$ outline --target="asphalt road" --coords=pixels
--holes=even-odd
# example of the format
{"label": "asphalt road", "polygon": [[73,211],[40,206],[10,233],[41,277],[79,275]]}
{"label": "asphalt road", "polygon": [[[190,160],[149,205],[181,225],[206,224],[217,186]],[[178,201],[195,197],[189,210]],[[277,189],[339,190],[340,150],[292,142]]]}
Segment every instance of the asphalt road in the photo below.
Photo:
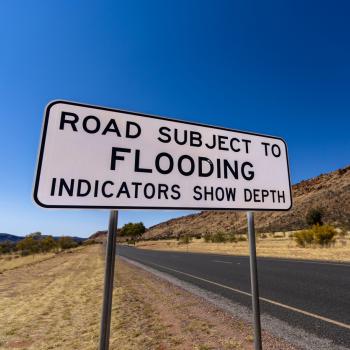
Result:
{"label": "asphalt road", "polygon": [[[319,337],[331,339],[337,344],[350,348],[350,264],[325,263],[321,262],[268,258],[258,258],[258,268],[261,311],[284,321],[294,327],[300,328]],[[163,272],[229,299],[244,306],[251,307],[249,267],[249,257],[209,254],[168,252],[147,250],[124,246],[118,246],[118,254]]]}

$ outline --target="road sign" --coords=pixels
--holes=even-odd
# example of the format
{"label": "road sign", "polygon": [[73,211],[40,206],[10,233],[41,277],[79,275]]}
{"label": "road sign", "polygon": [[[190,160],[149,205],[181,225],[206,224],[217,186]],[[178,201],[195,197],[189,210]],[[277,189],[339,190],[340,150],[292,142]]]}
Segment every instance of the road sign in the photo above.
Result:
{"label": "road sign", "polygon": [[34,200],[41,206],[51,208],[104,208],[111,209],[130,208],[226,210],[230,209],[253,210],[288,210],[292,205],[287,150],[286,144],[281,138],[136,113],[64,101],[55,101],[47,105],[44,122],[34,192]]}

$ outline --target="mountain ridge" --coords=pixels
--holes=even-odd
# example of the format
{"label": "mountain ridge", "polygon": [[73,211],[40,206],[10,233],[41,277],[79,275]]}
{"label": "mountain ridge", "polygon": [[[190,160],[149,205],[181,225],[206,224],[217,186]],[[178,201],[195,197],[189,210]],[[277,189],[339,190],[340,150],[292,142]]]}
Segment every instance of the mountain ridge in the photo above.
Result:
{"label": "mountain ridge", "polygon": [[[7,241],[9,242],[16,243],[25,238],[24,236],[19,236],[6,233],[0,233],[0,243],[3,242]],[[84,238],[73,236],[74,237],[70,237],[77,242],[82,242],[86,240],[86,238]],[[57,240],[61,237],[58,236],[53,236],[54,239]],[[44,238],[48,236],[49,235],[42,235],[41,238]]]}

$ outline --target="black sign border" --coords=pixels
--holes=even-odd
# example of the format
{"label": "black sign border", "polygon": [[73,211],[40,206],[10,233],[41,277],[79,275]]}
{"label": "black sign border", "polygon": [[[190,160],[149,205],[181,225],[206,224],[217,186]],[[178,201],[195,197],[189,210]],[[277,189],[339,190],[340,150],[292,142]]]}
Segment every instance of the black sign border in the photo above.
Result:
{"label": "black sign border", "polygon": [[[87,104],[80,103],[62,100],[55,100],[46,105],[44,120],[41,137],[40,149],[37,164],[33,197],[35,203],[44,208],[59,209],[107,209],[111,210],[126,209],[136,209],[145,210],[150,209],[155,210],[195,210],[208,211],[212,210],[223,211],[287,211],[291,209],[293,202],[291,187],[289,162],[287,145],[284,139],[278,137],[250,132],[198,123],[163,117],[136,112],[109,108]],[[236,132],[251,135],[271,138],[279,140],[283,142],[285,146],[288,174],[290,197],[291,200],[290,207],[285,209],[233,208],[184,207],[177,207],[137,206],[96,206],[74,205],[48,205],[41,202],[38,197],[38,191],[42,165],[43,156],[45,147],[46,138],[50,109],[57,104],[66,104],[76,106],[92,108],[107,111],[117,112],[127,114],[153,118],[156,119],[175,122],[185,124],[217,129],[222,130]]]}

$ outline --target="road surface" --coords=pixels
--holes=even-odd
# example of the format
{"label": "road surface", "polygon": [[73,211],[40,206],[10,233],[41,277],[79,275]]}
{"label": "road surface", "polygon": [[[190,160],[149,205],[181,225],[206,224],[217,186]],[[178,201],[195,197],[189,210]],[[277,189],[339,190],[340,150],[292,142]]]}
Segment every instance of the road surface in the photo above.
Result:
{"label": "road surface", "polygon": [[[286,322],[292,326],[300,328],[319,337],[331,339],[337,344],[350,348],[350,264],[268,258],[258,258],[258,269],[261,306],[261,311]],[[201,288],[217,294],[250,308],[251,304],[249,268],[249,258],[242,256],[232,256],[211,254],[170,252],[146,250],[125,246],[118,246],[118,254],[171,275],[184,281],[189,282]]]}

